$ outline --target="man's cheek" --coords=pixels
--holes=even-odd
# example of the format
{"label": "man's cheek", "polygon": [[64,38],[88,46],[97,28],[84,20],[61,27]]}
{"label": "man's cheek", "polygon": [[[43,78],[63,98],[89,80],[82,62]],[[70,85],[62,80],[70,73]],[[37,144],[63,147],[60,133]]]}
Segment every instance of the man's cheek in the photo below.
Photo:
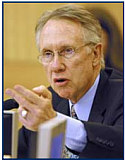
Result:
{"label": "man's cheek", "polygon": [[52,75],[47,71],[46,70],[46,75],[49,82],[50,83],[52,83]]}

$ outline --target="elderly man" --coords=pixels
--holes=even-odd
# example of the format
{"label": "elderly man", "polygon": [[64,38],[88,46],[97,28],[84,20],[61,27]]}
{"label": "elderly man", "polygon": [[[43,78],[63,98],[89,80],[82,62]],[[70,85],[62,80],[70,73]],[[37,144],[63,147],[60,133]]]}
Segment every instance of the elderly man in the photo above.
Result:
{"label": "elderly man", "polygon": [[[83,8],[79,6],[67,5],[53,11],[45,12],[40,18],[36,27],[36,41],[40,54],[38,58],[45,69],[51,87],[47,88],[43,86],[40,86],[30,90],[20,85],[16,85],[13,89],[7,89],[5,94],[7,94],[16,100],[19,105],[18,112],[19,110],[19,118],[23,125],[20,131],[18,155],[19,158],[28,158],[28,152],[30,145],[28,142],[31,134],[38,129],[39,124],[58,116],[63,116],[67,119],[67,123],[65,147],[63,155],[64,158],[80,158],[91,159],[95,158],[102,159],[112,159],[117,158],[122,159],[123,157],[123,100],[123,88],[122,75],[118,72],[112,69],[104,68],[104,64],[101,39],[101,28],[99,22],[95,19],[93,15]],[[26,111],[26,115],[22,114]]]}

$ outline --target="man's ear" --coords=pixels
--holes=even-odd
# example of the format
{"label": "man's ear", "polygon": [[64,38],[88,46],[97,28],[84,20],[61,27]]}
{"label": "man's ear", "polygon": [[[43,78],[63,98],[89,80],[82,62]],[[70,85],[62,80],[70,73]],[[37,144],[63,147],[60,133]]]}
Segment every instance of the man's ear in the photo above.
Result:
{"label": "man's ear", "polygon": [[100,64],[102,55],[102,44],[101,43],[97,44],[94,48],[93,54],[94,58],[93,56],[93,63],[92,61],[93,67],[94,67]]}

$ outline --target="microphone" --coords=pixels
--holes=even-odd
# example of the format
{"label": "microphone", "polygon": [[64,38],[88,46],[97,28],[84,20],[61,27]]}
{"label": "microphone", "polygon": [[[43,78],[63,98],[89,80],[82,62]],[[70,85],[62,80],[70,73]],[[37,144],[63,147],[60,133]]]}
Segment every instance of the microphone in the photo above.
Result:
{"label": "microphone", "polygon": [[14,108],[18,108],[19,106],[19,104],[13,99],[9,99],[5,101],[4,102],[4,110],[10,110]]}

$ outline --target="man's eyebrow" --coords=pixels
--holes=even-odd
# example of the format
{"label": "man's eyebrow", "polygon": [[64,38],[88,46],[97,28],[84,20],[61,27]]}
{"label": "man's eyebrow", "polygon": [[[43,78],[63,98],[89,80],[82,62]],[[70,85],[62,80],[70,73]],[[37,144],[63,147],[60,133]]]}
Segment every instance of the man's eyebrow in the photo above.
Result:
{"label": "man's eyebrow", "polygon": [[61,48],[73,47],[75,46],[71,45],[68,44],[66,45],[61,46]]}
{"label": "man's eyebrow", "polygon": [[40,49],[40,52],[49,51],[53,51],[47,48],[42,48],[44,49]]}
{"label": "man's eyebrow", "polygon": [[[58,48],[57,49],[57,50],[61,50],[68,47],[75,47],[75,46],[70,44],[67,44],[63,45]],[[49,48],[46,47],[42,49],[40,49],[40,53],[42,50],[43,52],[46,51],[54,51],[52,49],[48,47]]]}

